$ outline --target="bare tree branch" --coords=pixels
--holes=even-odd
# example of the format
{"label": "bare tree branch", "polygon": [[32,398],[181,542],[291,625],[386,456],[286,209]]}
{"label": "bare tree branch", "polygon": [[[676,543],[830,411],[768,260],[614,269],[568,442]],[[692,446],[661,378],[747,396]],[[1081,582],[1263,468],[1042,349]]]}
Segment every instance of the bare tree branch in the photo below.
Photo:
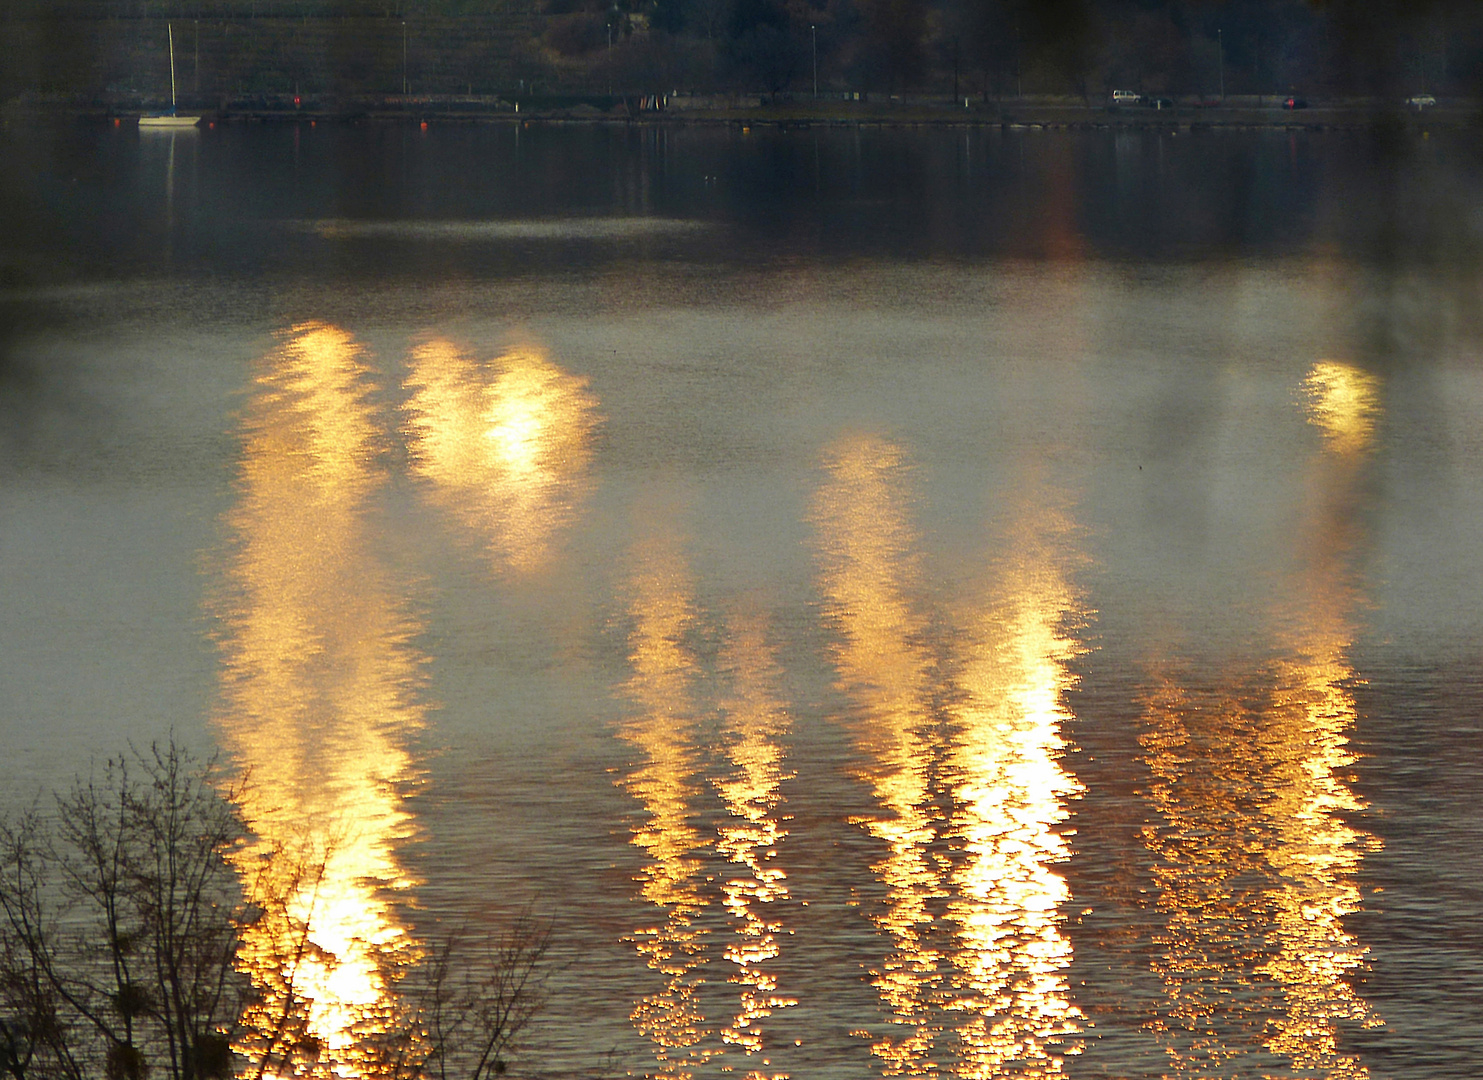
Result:
{"label": "bare tree branch", "polygon": [[[306,843],[301,849],[252,845],[237,808],[243,795],[212,759],[202,762],[171,742],[119,757],[54,799],[50,815],[38,809],[0,821],[0,1076],[18,1080],[206,1080],[294,1078],[323,1074],[327,1063],[313,1025],[312,971],[331,970],[340,960],[316,944],[313,926],[334,845]],[[527,908],[492,937],[461,928],[425,943],[373,949],[384,992],[349,1024],[366,1074],[381,1080],[489,1080],[504,1072],[518,1040],[546,1000],[545,966],[552,926]]]}

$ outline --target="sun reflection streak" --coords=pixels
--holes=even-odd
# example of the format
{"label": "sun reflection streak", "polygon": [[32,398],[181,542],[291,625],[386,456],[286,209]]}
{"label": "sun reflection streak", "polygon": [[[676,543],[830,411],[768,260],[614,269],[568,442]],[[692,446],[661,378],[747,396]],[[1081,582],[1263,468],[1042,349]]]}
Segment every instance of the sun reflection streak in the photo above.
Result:
{"label": "sun reflection streak", "polygon": [[1309,421],[1322,432],[1328,453],[1345,459],[1365,453],[1371,444],[1380,412],[1378,379],[1346,363],[1322,361],[1314,365],[1302,386]]}
{"label": "sun reflection streak", "polygon": [[237,505],[224,518],[232,538],[222,602],[222,709],[218,721],[224,747],[249,776],[241,810],[260,842],[238,861],[250,899],[265,915],[245,930],[241,961],[261,996],[245,1018],[247,1034],[239,1048],[263,1075],[377,1075],[373,1044],[394,1027],[396,971],[418,953],[385,892],[409,885],[395,850],[412,829],[397,788],[414,772],[405,737],[421,724],[421,658],[411,643],[419,628],[368,542],[369,500],[380,484],[378,415],[368,398],[368,372],[360,347],[339,328],[312,323],[298,326],[264,364],[246,415]]}
{"label": "sun reflection streak", "polygon": [[664,915],[661,923],[634,931],[637,950],[666,981],[663,989],[640,999],[631,1016],[637,1028],[655,1044],[660,1077],[685,1080],[714,1054],[703,1044],[710,1035],[699,999],[705,961],[705,930],[696,923],[707,904],[701,881],[704,852],[710,840],[691,820],[701,786],[692,686],[698,671],[684,639],[695,621],[693,586],[677,535],[658,527],[636,545],[632,553],[633,571],[629,582],[632,629],[629,639],[630,677],[625,688],[634,712],[619,728],[619,735],[642,755],[622,783],[642,804],[646,817],[634,830],[632,842],[649,858],[640,878],[642,897]]}
{"label": "sun reflection streak", "polygon": [[992,598],[965,636],[969,644],[961,673],[963,700],[955,711],[955,733],[948,757],[955,807],[950,831],[963,842],[963,858],[953,872],[948,917],[958,925],[958,946],[950,956],[955,997],[950,1006],[969,1015],[957,1028],[960,1049],[953,1075],[976,1078],[1062,1076],[1066,1039],[1079,1031],[1082,1014],[1072,1002],[1066,975],[1073,954],[1060,909],[1071,893],[1055,866],[1069,858],[1068,842],[1056,828],[1070,816],[1065,802],[1083,790],[1060,760],[1067,745],[1061,729],[1072,717],[1064,699],[1075,680],[1067,664],[1082,648],[1068,632],[1082,614],[1065,571],[1061,546],[1071,529],[1055,510],[1043,504],[1027,512],[1014,534]]}
{"label": "sun reflection streak", "polygon": [[893,951],[871,975],[895,1029],[871,1044],[889,1075],[917,1075],[937,1068],[932,1056],[940,1027],[931,1006],[941,984],[940,955],[929,939],[933,920],[928,903],[946,894],[938,860],[929,849],[937,837],[939,812],[933,806],[932,771],[942,740],[930,707],[929,656],[923,644],[926,627],[908,597],[915,580],[917,538],[907,519],[904,457],[899,448],[880,438],[861,436],[840,440],[826,455],[827,480],[816,497],[814,515],[819,539],[822,592],[839,635],[834,654],[838,685],[857,707],[851,722],[857,748],[868,758],[861,771],[882,813],[855,820],[886,846],[886,856],[872,867],[886,888],[885,908],[872,918],[892,942]]}
{"label": "sun reflection streak", "polygon": [[1355,635],[1349,614],[1360,602],[1353,569],[1346,557],[1356,545],[1355,492],[1362,464],[1371,449],[1380,414],[1379,380],[1349,365],[1321,361],[1306,379],[1308,419],[1324,434],[1324,449],[1312,466],[1317,497],[1305,533],[1310,539],[1307,566],[1295,592],[1299,601],[1287,654],[1281,665],[1274,711],[1283,719],[1279,758],[1273,764],[1284,780],[1274,810],[1281,840],[1273,849],[1273,864],[1283,883],[1275,896],[1277,954],[1262,969],[1285,989],[1286,1015],[1278,1020],[1268,1047],[1291,1058],[1295,1066],[1346,1080],[1369,1076],[1359,1059],[1339,1048],[1338,1025],[1344,1021],[1379,1026],[1379,1015],[1355,992],[1349,977],[1363,967],[1368,950],[1343,926],[1343,918],[1362,906],[1357,877],[1365,849],[1376,846],[1379,840],[1354,828],[1345,817],[1365,808],[1344,775],[1355,760],[1347,745],[1358,715],[1350,685],[1357,676],[1347,656]]}
{"label": "sun reflection streak", "polygon": [[[783,769],[789,717],[774,688],[782,675],[766,639],[766,621],[758,614],[731,619],[721,665],[731,676],[734,691],[722,704],[725,744],[732,767],[730,775],[714,781],[731,817],[720,826],[719,850],[744,874],[728,878],[724,886],[725,905],[737,922],[735,939],[726,947],[726,958],[738,967],[730,980],[742,986],[740,1008],[734,1020],[721,1031],[723,1041],[740,1047],[749,1058],[763,1053],[762,1022],[776,1010],[796,1005],[798,1000],[781,994],[767,963],[780,955],[779,935],[784,932],[775,907],[790,897],[784,871],[772,861],[787,833],[779,819],[782,782],[790,775]],[[748,1070],[745,1080],[785,1080],[787,1073]]]}
{"label": "sun reflection streak", "polygon": [[1271,997],[1253,971],[1264,952],[1269,923],[1262,894],[1270,874],[1264,857],[1271,839],[1269,823],[1262,809],[1268,783],[1256,749],[1267,737],[1262,714],[1245,706],[1241,683],[1209,690],[1197,687],[1171,669],[1158,670],[1143,697],[1144,729],[1138,738],[1150,771],[1148,798],[1157,816],[1142,828],[1142,841],[1154,855],[1153,876],[1158,908],[1166,922],[1153,936],[1152,966],[1164,983],[1167,999],[1158,1017],[1148,1024],[1166,1051],[1170,1076],[1224,1076],[1232,1059],[1251,1053],[1252,1033],[1262,1029]]}
{"label": "sun reflection streak", "polygon": [[1364,804],[1348,786],[1342,773],[1355,760],[1346,747],[1356,716],[1354,700],[1346,685],[1355,675],[1343,654],[1348,638],[1315,634],[1291,663],[1284,664],[1275,708],[1284,719],[1285,759],[1274,762],[1286,781],[1274,808],[1281,835],[1271,857],[1282,884],[1273,895],[1277,952],[1260,970],[1284,988],[1285,1011],[1268,1040],[1269,1049],[1291,1058],[1295,1067],[1346,1080],[1369,1076],[1360,1060],[1339,1047],[1339,1023],[1348,1021],[1378,1027],[1380,1018],[1355,991],[1348,977],[1363,967],[1368,949],[1342,925],[1344,917],[1362,907],[1357,878],[1364,851],[1376,841],[1348,824],[1343,815],[1364,809]]}
{"label": "sun reflection streak", "polygon": [[582,379],[565,372],[534,348],[508,351],[489,366],[476,362],[447,340],[434,339],[416,347],[411,355],[405,428],[414,472],[431,483],[432,498],[488,548],[491,557],[517,571],[536,570],[549,559],[557,534],[571,522],[586,491],[597,405]]}
{"label": "sun reflection streak", "polygon": [[[1165,673],[1145,699],[1147,727],[1141,738],[1152,775],[1150,798],[1160,818],[1145,829],[1167,928],[1155,939],[1166,951],[1153,962],[1166,984],[1170,1001],[1158,1029],[1177,1075],[1210,1075],[1241,1054],[1269,1070],[1284,1060],[1307,1075],[1364,1080],[1368,1068],[1340,1045],[1340,1024],[1379,1025],[1381,1020],[1352,986],[1352,976],[1363,969],[1367,950],[1342,922],[1362,906],[1358,878],[1363,855],[1379,843],[1347,819],[1365,807],[1345,775],[1354,760],[1347,745],[1358,714],[1350,687],[1357,675],[1347,656],[1356,635],[1351,613],[1362,602],[1351,557],[1360,540],[1357,491],[1380,418],[1378,380],[1346,364],[1317,363],[1302,384],[1307,418],[1323,435],[1322,449],[1309,463],[1310,509],[1298,534],[1302,559],[1278,619],[1277,659],[1245,680],[1234,676],[1208,693],[1187,688]],[[1266,1055],[1260,1057],[1251,1037],[1257,1032]]]}

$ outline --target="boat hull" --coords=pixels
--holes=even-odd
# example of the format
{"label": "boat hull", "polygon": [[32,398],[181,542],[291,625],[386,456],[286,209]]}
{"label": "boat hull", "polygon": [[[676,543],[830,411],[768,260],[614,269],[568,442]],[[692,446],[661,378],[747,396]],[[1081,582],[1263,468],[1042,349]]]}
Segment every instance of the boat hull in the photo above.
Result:
{"label": "boat hull", "polygon": [[199,123],[201,116],[141,116],[139,120],[140,128],[172,129],[193,128]]}

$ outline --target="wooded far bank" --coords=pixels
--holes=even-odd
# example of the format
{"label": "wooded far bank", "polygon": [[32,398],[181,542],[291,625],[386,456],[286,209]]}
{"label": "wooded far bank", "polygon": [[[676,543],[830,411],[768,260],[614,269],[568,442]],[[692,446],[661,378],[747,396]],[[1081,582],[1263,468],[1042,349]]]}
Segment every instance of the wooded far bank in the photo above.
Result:
{"label": "wooded far bank", "polygon": [[1052,94],[1100,104],[1115,89],[1216,103],[1238,96],[1393,99],[1473,96],[1483,84],[1483,6],[1458,0],[1206,0],[711,0],[209,0],[8,0],[0,5],[0,100],[42,95],[92,101],[169,100],[172,29],[176,88],[182,98],[208,107],[251,97],[363,98],[370,95],[500,97],[712,95],[730,93],[833,98],[925,95],[982,102]]}

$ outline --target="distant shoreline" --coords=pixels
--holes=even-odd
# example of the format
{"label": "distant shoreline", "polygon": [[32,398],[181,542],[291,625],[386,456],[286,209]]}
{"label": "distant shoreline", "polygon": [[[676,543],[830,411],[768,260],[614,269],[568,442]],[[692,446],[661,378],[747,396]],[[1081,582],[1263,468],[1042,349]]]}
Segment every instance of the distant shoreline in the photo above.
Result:
{"label": "distant shoreline", "polygon": [[[606,124],[652,126],[725,126],[785,129],[832,128],[997,128],[1007,130],[1134,130],[1179,131],[1269,129],[1303,131],[1371,129],[1379,125],[1420,130],[1483,128],[1483,109],[1474,101],[1447,102],[1422,110],[1370,102],[1319,105],[1289,110],[1276,105],[1176,105],[1164,108],[1013,101],[969,101],[963,108],[944,101],[838,101],[788,100],[770,103],[676,105],[654,108],[655,98],[604,96],[559,101],[509,101],[499,98],[370,98],[331,102],[260,99],[230,102],[224,107],[181,106],[180,112],[201,115],[203,124],[270,123]],[[150,102],[88,102],[19,98],[0,106],[0,117],[6,124],[48,118],[130,123],[155,106]]]}

